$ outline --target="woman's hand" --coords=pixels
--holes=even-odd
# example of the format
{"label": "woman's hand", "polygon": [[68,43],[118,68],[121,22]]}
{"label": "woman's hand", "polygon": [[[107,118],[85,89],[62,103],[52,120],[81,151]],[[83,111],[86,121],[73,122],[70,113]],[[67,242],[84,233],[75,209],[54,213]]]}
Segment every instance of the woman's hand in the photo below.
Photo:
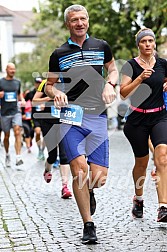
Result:
{"label": "woman's hand", "polygon": [[144,69],[145,70],[141,73],[140,77],[142,78],[142,80],[149,78],[152,74],[154,72],[156,72],[151,68],[148,68]]}

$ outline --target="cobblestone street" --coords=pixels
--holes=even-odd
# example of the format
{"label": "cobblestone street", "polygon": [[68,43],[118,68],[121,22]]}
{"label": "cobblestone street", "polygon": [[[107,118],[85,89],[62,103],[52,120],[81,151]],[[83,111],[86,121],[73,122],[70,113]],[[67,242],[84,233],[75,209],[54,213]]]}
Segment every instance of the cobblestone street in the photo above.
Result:
{"label": "cobblestone street", "polygon": [[93,251],[101,252],[106,251],[122,252],[130,251],[141,252],[145,251],[158,252],[167,252],[167,224],[163,223],[157,223],[157,208],[158,208],[155,184],[150,175],[154,162],[150,159],[145,186],[144,201],[144,218],[136,220],[131,217],[132,200],[134,193],[132,177],[131,175],[134,161],[132,151],[130,146],[122,131],[110,132],[110,165],[108,177],[106,185],[99,189],[95,189],[95,195],[97,203],[97,209],[93,219],[97,228],[98,245],[83,245],[81,241],[83,225],[74,197],[65,200],[61,198],[61,182],[59,169],[53,169],[53,179],[49,185],[43,180],[44,161],[37,161],[37,148],[35,142],[33,142],[32,153],[27,153],[25,146],[22,147],[22,154],[24,162],[24,170],[16,170],[15,162],[14,141],[13,136],[11,136],[10,147],[11,158],[13,164],[11,168],[4,168],[5,153],[3,147],[0,147],[0,248],[0,252],[17,252],[21,251],[30,252],[55,252],[60,251],[69,252],[78,251],[82,252]]}

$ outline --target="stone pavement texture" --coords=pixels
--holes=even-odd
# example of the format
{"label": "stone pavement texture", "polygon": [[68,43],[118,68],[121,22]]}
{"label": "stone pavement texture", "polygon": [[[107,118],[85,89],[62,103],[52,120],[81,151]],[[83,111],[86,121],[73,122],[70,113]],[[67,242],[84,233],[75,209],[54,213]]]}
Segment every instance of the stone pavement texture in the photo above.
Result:
{"label": "stone pavement texture", "polygon": [[131,215],[132,200],[134,195],[133,184],[131,174],[134,161],[132,152],[129,144],[121,131],[110,132],[110,164],[109,173],[106,185],[102,188],[94,190],[97,202],[97,210],[93,218],[97,228],[98,244],[94,245],[83,245],[81,241],[83,225],[74,198],[66,200],[61,198],[61,183],[59,169],[53,169],[53,179],[49,185],[43,179],[44,161],[37,161],[37,148],[33,141],[32,153],[28,154],[24,146],[22,147],[24,163],[24,170],[18,171],[15,166],[14,141],[11,135],[10,146],[10,151],[13,164],[11,168],[4,168],[4,150],[0,146],[0,248],[0,252],[54,252],[61,251],[66,252],[81,251],[79,252],[95,251],[99,252],[106,251],[124,252],[129,251],[141,252],[145,251],[158,252],[163,252],[167,251],[167,224],[161,224],[156,222],[158,206],[155,185],[151,178],[150,173],[154,163],[150,159],[145,186],[144,203],[144,218],[139,220],[133,219]]}

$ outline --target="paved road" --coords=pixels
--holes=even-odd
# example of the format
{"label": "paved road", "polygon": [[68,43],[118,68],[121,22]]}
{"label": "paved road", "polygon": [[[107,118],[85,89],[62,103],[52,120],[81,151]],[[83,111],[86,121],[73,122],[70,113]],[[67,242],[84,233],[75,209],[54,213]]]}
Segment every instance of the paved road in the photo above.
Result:
{"label": "paved road", "polygon": [[1,160],[0,165],[0,252],[17,252],[23,251],[28,252],[32,251],[37,252],[52,252],[95,251],[99,252],[108,251],[120,252],[133,251],[138,252],[149,251],[154,252],[167,251],[167,224],[160,224],[156,222],[157,214],[157,200],[154,182],[151,179],[150,172],[153,167],[153,162],[150,160],[145,188],[144,200],[145,198],[144,218],[140,220],[134,220],[131,215],[132,199],[134,194],[131,173],[133,165],[133,155],[129,144],[125,138],[122,131],[110,132],[110,167],[107,182],[105,186],[95,191],[97,202],[97,210],[94,216],[94,221],[97,227],[97,235],[100,242],[96,245],[82,245],[81,241],[82,231],[82,222],[74,198],[67,200],[60,199],[61,182],[58,168],[53,170],[53,181],[48,185],[43,179],[43,173],[44,161],[37,161],[37,150],[34,144],[32,153],[28,154],[23,145],[24,171],[17,171],[14,164],[15,158],[13,144],[13,139],[11,136],[11,145],[10,149],[13,163],[12,168],[5,168],[3,164],[4,160],[4,150],[0,146],[0,156]]}

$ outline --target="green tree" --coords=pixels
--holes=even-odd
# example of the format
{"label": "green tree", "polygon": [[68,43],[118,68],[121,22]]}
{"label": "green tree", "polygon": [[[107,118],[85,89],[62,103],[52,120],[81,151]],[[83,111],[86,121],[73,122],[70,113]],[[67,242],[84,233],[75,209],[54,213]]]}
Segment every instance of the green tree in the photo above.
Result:
{"label": "green tree", "polygon": [[133,0],[129,0],[125,1],[121,0],[92,0],[94,1],[86,0],[47,0],[46,4],[42,5],[40,9],[42,18],[42,20],[50,19],[54,20],[55,16],[58,17],[63,22],[63,15],[65,8],[72,4],[80,4],[84,5],[87,9],[89,13],[90,17],[90,23],[89,34],[96,37],[105,39],[111,46],[113,51],[117,58],[122,58],[131,57],[135,55],[137,51],[134,39],[135,34],[139,30],[141,26],[149,27],[153,29],[156,35],[157,39],[157,45],[161,44],[166,38],[166,36],[161,36],[164,28],[167,27],[167,0],[158,0],[153,3],[152,0],[143,0],[139,1]]}
{"label": "green tree", "polygon": [[[63,15],[64,11],[69,5],[76,4],[80,4],[85,6],[89,12],[90,20],[89,35],[106,40],[110,45],[116,59],[127,59],[136,56],[137,50],[134,37],[137,31],[143,26],[145,26],[153,29],[156,35],[156,39],[157,47],[167,39],[167,0],[158,0],[153,3],[152,0],[143,0],[139,1],[133,0],[92,0],[94,1],[86,0],[46,0],[46,2],[40,4],[40,13],[34,7],[34,13],[36,13],[35,19],[31,25],[37,32],[38,36],[36,47],[31,55],[21,55],[16,58],[18,72],[23,80],[32,81],[32,72],[38,72],[42,73],[47,71],[49,56],[54,49],[64,43],[69,35],[64,25],[64,19]],[[165,36],[162,36],[162,31],[166,32]]]}
{"label": "green tree", "polygon": [[[139,30],[141,26],[144,26],[150,28],[155,32],[157,40],[156,41],[157,45],[161,45],[160,44],[165,42],[167,38],[167,31],[166,26],[167,28],[167,1],[165,0],[158,0],[153,2],[152,0],[143,0],[139,1],[133,0],[127,0],[127,2],[126,3],[122,5],[122,1],[117,0],[120,6],[120,19],[121,23],[128,22],[126,21],[130,22],[132,34],[134,34]],[[163,30],[166,34],[166,35],[162,36]],[[129,43],[127,43],[128,47]]]}
{"label": "green tree", "polygon": [[67,31],[64,29],[62,29],[62,23],[58,20],[46,20],[41,22],[38,15],[37,14],[36,18],[31,25],[37,32],[38,36],[35,45],[35,47],[31,54],[25,53],[20,54],[16,56],[13,60],[15,62],[17,70],[17,77],[20,78],[23,84],[23,89],[31,88],[32,85],[33,87],[34,81],[34,77],[39,75],[45,77],[45,74],[48,70],[48,65],[49,57],[53,51],[55,49],[61,45],[64,41],[64,40],[67,35]]}
{"label": "green tree", "polygon": [[[117,47],[117,46],[115,42],[117,40],[118,36],[118,28],[116,31],[115,26],[115,24],[119,22],[119,13],[116,12],[112,7],[112,0],[107,0],[103,1],[99,0],[92,1],[84,0],[72,0],[74,1],[67,0],[63,0],[57,1],[53,0],[49,0],[48,2],[47,0],[47,8],[44,8],[45,4],[40,6],[41,20],[43,21],[48,19],[54,20],[56,16],[57,17],[62,21],[62,25],[64,25],[64,18],[63,14],[65,9],[70,5],[75,4],[80,4],[84,5],[87,9],[89,13],[90,19],[90,23],[89,34],[96,37],[104,39],[111,45],[113,49],[116,53]],[[110,30],[111,31],[113,31],[111,36]]]}

